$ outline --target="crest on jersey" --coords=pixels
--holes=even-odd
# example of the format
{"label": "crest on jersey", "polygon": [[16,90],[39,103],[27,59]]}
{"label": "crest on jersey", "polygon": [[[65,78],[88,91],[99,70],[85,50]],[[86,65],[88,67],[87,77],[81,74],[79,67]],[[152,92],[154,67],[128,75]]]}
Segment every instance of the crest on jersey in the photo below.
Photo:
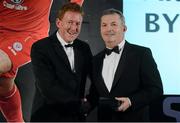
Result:
{"label": "crest on jersey", "polygon": [[24,0],[11,0],[11,2],[15,4],[19,4],[23,3]]}
{"label": "crest on jersey", "polygon": [[22,50],[23,48],[22,44],[19,42],[14,42],[13,45],[13,49],[18,52]]}

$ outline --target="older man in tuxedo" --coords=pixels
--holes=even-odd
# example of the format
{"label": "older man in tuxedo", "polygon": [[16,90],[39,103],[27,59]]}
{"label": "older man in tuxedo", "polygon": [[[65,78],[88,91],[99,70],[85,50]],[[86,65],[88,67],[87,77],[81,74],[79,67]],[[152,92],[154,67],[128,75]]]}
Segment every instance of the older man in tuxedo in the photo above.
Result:
{"label": "older man in tuxedo", "polygon": [[92,105],[98,104],[98,117],[99,121],[149,121],[149,107],[148,105],[149,103],[163,94],[163,90],[162,83],[158,69],[156,64],[154,60],[150,49],[148,48],[132,44],[126,41],[124,35],[127,29],[125,24],[125,20],[123,14],[119,11],[115,9],[109,9],[104,11],[101,17],[101,35],[105,43],[106,48],[95,56],[93,60],[93,81],[92,85],[88,99]]}

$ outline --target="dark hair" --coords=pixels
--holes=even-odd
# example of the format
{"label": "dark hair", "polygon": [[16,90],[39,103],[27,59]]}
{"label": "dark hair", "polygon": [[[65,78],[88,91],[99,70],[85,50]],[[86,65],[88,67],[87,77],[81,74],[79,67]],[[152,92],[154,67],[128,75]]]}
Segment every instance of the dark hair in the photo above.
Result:
{"label": "dark hair", "polygon": [[101,17],[105,15],[118,14],[123,25],[125,25],[125,18],[122,12],[116,9],[112,8],[111,9],[107,9],[103,11]]}
{"label": "dark hair", "polygon": [[59,18],[61,20],[64,16],[67,11],[75,12],[80,13],[83,17],[84,13],[81,6],[76,3],[68,3],[62,6],[62,7],[58,12],[57,18]]}

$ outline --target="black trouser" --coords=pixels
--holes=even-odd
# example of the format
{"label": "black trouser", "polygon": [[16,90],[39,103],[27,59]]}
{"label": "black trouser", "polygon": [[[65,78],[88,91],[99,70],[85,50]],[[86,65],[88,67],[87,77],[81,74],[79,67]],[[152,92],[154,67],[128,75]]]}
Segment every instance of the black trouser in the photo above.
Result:
{"label": "black trouser", "polygon": [[44,105],[32,114],[31,121],[34,122],[62,122],[60,121],[68,122],[81,121],[81,122],[86,120],[85,116],[84,115],[80,113],[80,109],[79,106],[74,105],[73,107],[73,104],[68,105],[60,104],[46,104]]}

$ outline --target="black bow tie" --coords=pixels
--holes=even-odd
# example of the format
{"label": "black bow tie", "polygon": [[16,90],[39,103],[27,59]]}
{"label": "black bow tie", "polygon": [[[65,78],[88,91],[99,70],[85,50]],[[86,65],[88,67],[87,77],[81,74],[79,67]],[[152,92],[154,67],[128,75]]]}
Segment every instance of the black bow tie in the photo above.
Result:
{"label": "black bow tie", "polygon": [[120,51],[118,46],[116,46],[112,49],[110,49],[106,48],[105,51],[106,54],[109,55],[113,52],[117,53],[118,55]]}
{"label": "black bow tie", "polygon": [[65,45],[66,48],[70,47],[74,47],[74,43],[70,44]]}

